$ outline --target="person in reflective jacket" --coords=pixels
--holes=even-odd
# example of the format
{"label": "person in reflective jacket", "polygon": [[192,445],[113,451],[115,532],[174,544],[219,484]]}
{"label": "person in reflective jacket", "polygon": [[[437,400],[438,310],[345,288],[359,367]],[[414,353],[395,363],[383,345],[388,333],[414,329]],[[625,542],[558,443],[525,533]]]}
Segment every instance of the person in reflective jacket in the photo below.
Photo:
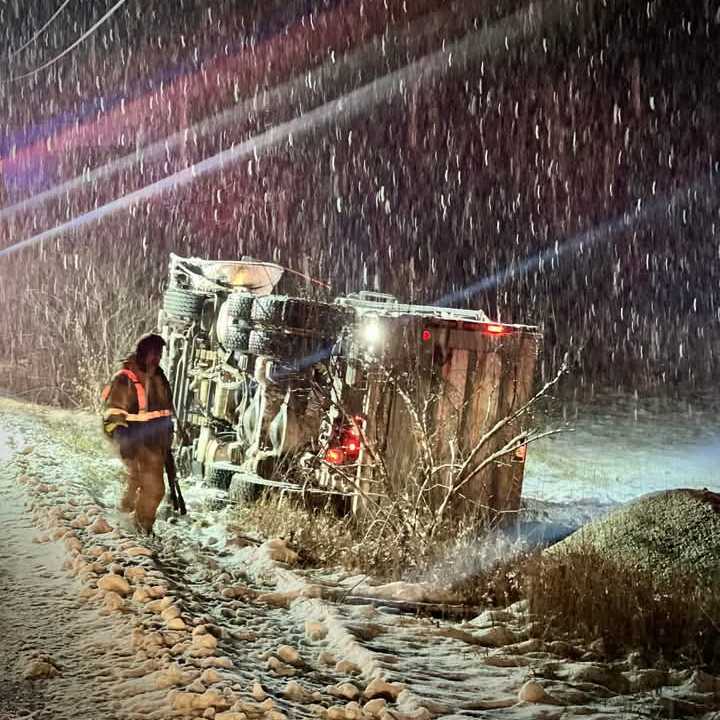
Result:
{"label": "person in reflective jacket", "polygon": [[152,531],[158,508],[165,494],[163,473],[167,456],[171,446],[173,430],[172,419],[173,413],[172,394],[168,381],[159,365],[165,343],[161,335],[149,334],[140,339],[134,353],[128,357],[103,392],[103,431],[117,449],[127,471],[127,487],[119,505],[122,511],[134,514],[136,527],[148,533]]}

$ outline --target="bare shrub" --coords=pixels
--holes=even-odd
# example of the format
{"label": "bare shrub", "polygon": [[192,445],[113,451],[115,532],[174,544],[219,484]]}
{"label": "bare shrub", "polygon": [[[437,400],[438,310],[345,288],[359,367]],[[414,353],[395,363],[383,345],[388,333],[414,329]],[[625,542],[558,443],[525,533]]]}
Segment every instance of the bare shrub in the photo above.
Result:
{"label": "bare shrub", "polygon": [[[567,371],[564,364],[559,373],[524,403],[491,425],[471,447],[465,447],[458,436],[430,423],[430,409],[435,399],[427,395],[418,402],[413,384],[416,380],[408,375],[397,377],[385,371],[385,381],[401,400],[410,425],[408,432],[414,444],[400,481],[390,467],[393,459],[381,443],[358,428],[366,455],[366,466],[372,468],[372,481],[365,484],[358,479],[355,467],[346,468],[325,464],[330,474],[357,497],[359,508],[354,517],[353,530],[366,557],[366,566],[387,575],[422,574],[433,566],[438,567],[463,544],[477,547],[486,533],[516,517],[516,512],[499,510],[464,492],[472,481],[489,482],[482,474],[532,442],[559,431],[538,432],[520,427],[519,418],[529,418],[537,404]],[[353,419],[345,412],[348,421]]]}
{"label": "bare shrub", "polygon": [[114,263],[99,263],[85,275],[76,256],[77,267],[66,255],[61,265],[48,274],[35,276],[33,284],[16,296],[0,323],[0,331],[10,342],[0,349],[0,360],[7,370],[3,384],[22,396],[37,402],[94,409],[99,407],[100,391],[124,356],[131,351],[138,336],[154,327],[157,314],[156,304],[144,288],[147,279],[139,272],[133,280],[127,263],[125,272],[120,273]]}
{"label": "bare shrub", "polygon": [[609,558],[589,545],[583,548],[567,552],[536,555],[522,563],[519,569],[522,594],[527,598],[530,611],[551,629],[590,641],[600,639],[608,655],[613,656],[632,648],[642,648],[650,662],[684,660],[718,669],[720,665],[720,577],[711,582],[678,573],[663,577],[646,570],[633,569]]}

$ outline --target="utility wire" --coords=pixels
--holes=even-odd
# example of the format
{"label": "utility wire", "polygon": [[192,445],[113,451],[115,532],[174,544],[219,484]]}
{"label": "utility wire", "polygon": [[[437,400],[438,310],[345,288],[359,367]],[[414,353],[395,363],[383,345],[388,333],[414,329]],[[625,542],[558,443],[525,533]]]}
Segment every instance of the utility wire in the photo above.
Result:
{"label": "utility wire", "polygon": [[54,58],[33,70],[18,76],[14,76],[4,81],[7,83],[21,80],[35,75],[53,65],[69,53],[80,44],[96,30],[120,8],[127,0],[119,0],[116,4],[90,28],[73,43]]}
{"label": "utility wire", "polygon": [[71,1],[72,0],[65,0],[61,5],[39,30],[26,42],[20,47],[9,55],[9,59],[15,57],[28,47],[37,41],[37,40],[54,21]]}

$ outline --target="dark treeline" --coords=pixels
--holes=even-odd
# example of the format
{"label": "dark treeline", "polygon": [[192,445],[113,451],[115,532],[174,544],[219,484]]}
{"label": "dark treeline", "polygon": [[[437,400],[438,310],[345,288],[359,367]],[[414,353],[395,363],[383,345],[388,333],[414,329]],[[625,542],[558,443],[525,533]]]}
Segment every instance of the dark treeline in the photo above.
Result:
{"label": "dark treeline", "polygon": [[[450,72],[429,72],[365,106],[360,114],[322,125],[76,231],[1,261],[2,356],[15,386],[44,388],[58,402],[78,398],[131,343],[135,332],[153,325],[170,251],[212,257],[253,256],[276,261],[330,281],[337,292],[367,288],[395,293],[405,299],[428,303],[497,275],[501,281],[469,297],[459,294],[457,303],[482,307],[501,319],[539,323],[546,329],[544,372],[552,372],[564,352],[569,352],[579,384],[670,388],[707,382],[717,376],[719,244],[717,233],[718,61],[719,18],[714,4],[665,2],[592,4],[554,28],[463,60]],[[223,51],[154,93],[155,103],[128,98],[124,117],[111,107],[99,112],[90,130],[106,138],[102,145],[83,140],[43,155],[45,187],[80,175],[178,129],[256,98],[255,106],[218,131],[188,137],[180,146],[13,217],[0,230],[6,247],[249,138],[474,32],[469,42],[482,42],[482,18],[503,23],[522,5],[480,2],[444,9],[440,2],[358,2],[321,3],[307,16],[304,2],[261,33],[262,9],[215,15],[201,52],[210,53],[225,27],[245,28],[234,51]],[[26,89],[24,123],[48,114],[42,88]],[[18,165],[5,170],[6,205],[24,198]],[[263,105],[263,94],[299,74],[301,85]],[[122,48],[93,59],[113,72]],[[180,47],[178,20],[162,39],[167,47]],[[164,65],[162,52],[146,56],[148,74]],[[323,83],[301,83],[325,62]],[[184,19],[189,25],[208,14],[199,6]],[[103,73],[101,68],[87,65],[76,72]],[[118,78],[115,94],[131,86]],[[157,46],[153,36],[133,43]],[[602,230],[593,243],[582,234]],[[9,114],[18,119],[17,97]]]}

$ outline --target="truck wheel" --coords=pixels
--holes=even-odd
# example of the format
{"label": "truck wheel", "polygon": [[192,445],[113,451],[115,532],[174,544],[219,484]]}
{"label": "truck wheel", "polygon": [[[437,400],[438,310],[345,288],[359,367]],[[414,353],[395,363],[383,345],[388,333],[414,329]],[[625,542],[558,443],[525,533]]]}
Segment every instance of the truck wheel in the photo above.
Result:
{"label": "truck wheel", "polygon": [[247,352],[249,348],[250,330],[244,327],[232,326],[228,326],[224,339],[223,346],[226,350],[234,350]]}
{"label": "truck wheel", "polygon": [[247,351],[249,341],[250,317],[255,297],[248,293],[232,293],[221,307],[217,320],[217,336],[222,347],[229,351]]}
{"label": "truck wheel", "polygon": [[165,293],[163,299],[163,309],[167,316],[177,319],[188,320],[198,319],[201,315],[203,305],[208,295],[196,291],[177,288],[168,288]]}
{"label": "truck wheel", "polygon": [[253,304],[254,306],[255,296],[249,293],[231,293],[228,297],[227,301],[228,305],[228,318],[235,319],[247,320],[251,319]]}
{"label": "truck wheel", "polygon": [[269,295],[257,297],[253,306],[251,320],[263,325],[310,331],[321,331],[332,337],[342,327],[345,316],[345,312],[340,306],[298,298],[292,298],[284,296]]}
{"label": "truck wheel", "polygon": [[296,364],[302,364],[306,362],[310,365],[325,359],[329,356],[333,341],[318,337],[309,337],[288,332],[255,329],[250,332],[248,353],[255,355],[269,357],[273,359]]}

